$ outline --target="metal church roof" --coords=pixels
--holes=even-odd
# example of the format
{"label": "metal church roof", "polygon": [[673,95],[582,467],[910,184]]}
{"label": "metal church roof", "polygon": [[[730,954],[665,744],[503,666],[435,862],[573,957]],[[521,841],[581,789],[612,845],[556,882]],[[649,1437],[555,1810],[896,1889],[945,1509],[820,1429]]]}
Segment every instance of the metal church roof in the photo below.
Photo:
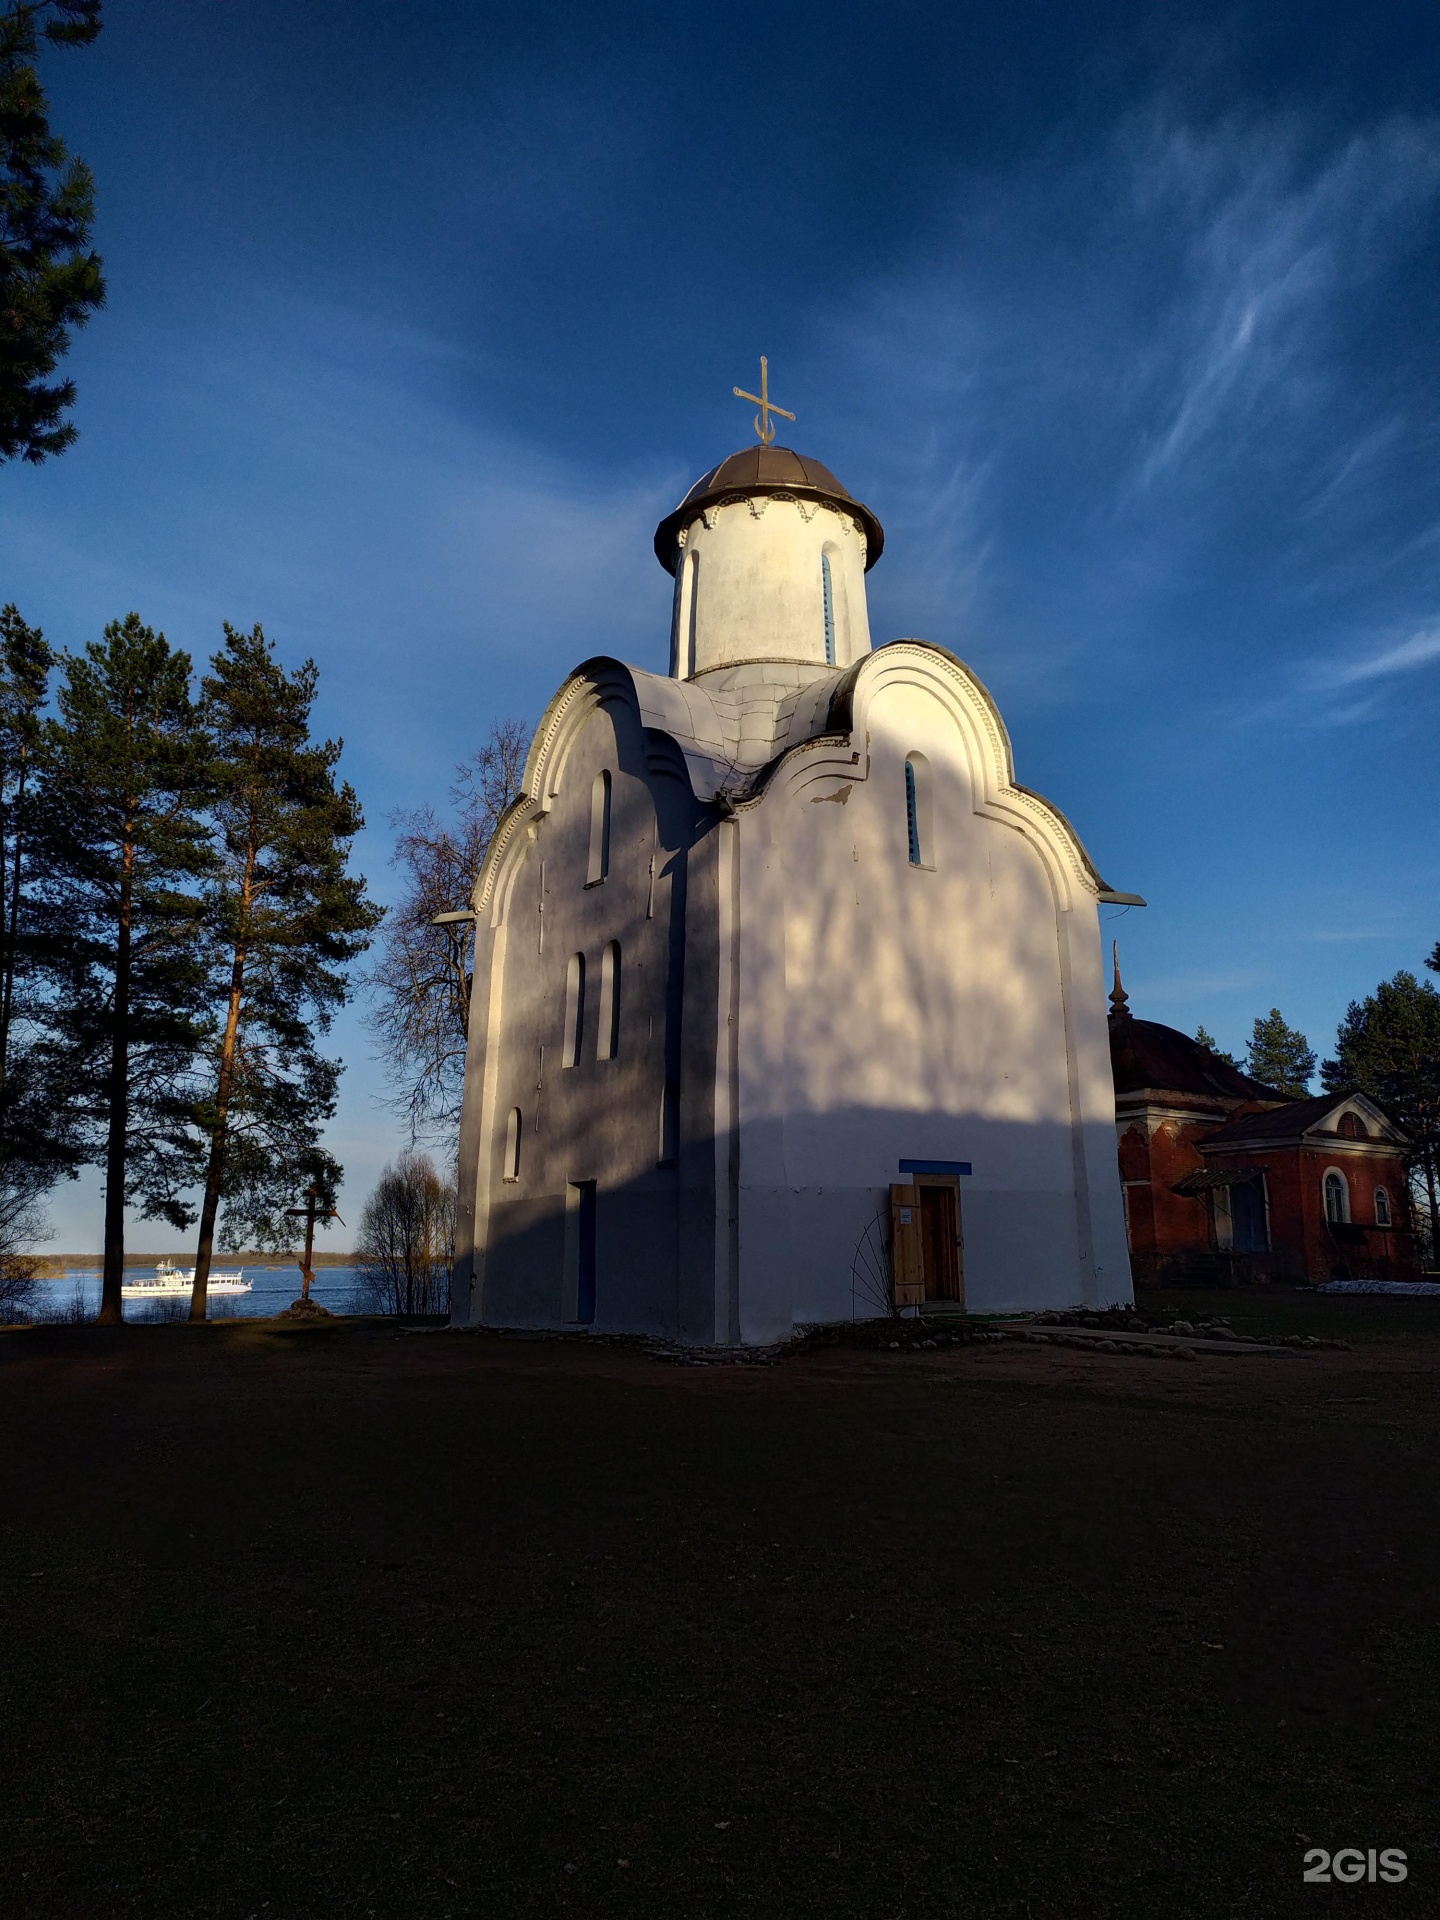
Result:
{"label": "metal church roof", "polygon": [[677,533],[708,505],[729,496],[784,493],[839,505],[861,522],[866,534],[866,570],[873,566],[884,548],[884,530],[870,509],[854,498],[821,462],[785,447],[752,445],[730,455],[695,483],[675,510],[661,521],[655,533],[655,552],[662,565],[673,575],[678,560]]}

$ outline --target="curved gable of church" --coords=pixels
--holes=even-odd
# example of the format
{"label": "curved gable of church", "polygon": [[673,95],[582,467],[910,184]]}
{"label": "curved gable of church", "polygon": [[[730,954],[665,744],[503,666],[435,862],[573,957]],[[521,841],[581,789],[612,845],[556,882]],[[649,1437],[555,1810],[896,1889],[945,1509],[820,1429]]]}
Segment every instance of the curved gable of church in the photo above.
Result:
{"label": "curved gable of church", "polygon": [[[925,640],[903,639],[889,643],[862,658],[836,680],[821,727],[810,739],[792,745],[766,770],[764,785],[783,778],[803,785],[827,774],[852,779],[868,778],[869,749],[883,708],[897,706],[907,690],[938,707],[947,719],[961,748],[974,811],[1016,830],[1041,855],[1062,910],[1073,906],[1073,889],[1090,898],[1108,891],[1076,832],[1057,807],[1015,780],[1011,742],[995,702],[976,674],[950,650]],[[904,722],[899,714],[886,730]],[[844,751],[826,755],[828,745]]]}
{"label": "curved gable of church", "polygon": [[508,911],[509,895],[537,822],[553,811],[572,768],[577,746],[590,719],[602,710],[609,713],[615,738],[609,758],[616,763],[616,772],[646,778],[685,779],[686,768],[673,743],[650,733],[636,694],[636,670],[608,656],[596,656],[575,669],[551,699],[533,738],[522,776],[520,795],[498,822],[471,897],[478,919],[499,925]]}
{"label": "curved gable of church", "polygon": [[866,743],[880,709],[906,688],[937,704],[953,727],[964,757],[974,810],[1017,831],[1039,852],[1063,910],[1073,905],[1073,890],[1092,898],[1108,890],[1072,825],[1054,804],[1015,780],[1011,742],[995,702],[976,674],[951,651],[926,640],[893,641],[840,672],[778,669],[775,663],[747,663],[688,682],[656,675],[601,655],[579,665],[556,693],[537,729],[523,777],[523,794],[499,824],[474,893],[478,912],[503,912],[503,876],[526,825],[553,806],[575,741],[589,716],[601,707],[624,708],[650,737],[649,771],[674,778],[683,770],[696,800],[725,812],[750,806],[775,784],[804,786],[822,778],[867,779]]}

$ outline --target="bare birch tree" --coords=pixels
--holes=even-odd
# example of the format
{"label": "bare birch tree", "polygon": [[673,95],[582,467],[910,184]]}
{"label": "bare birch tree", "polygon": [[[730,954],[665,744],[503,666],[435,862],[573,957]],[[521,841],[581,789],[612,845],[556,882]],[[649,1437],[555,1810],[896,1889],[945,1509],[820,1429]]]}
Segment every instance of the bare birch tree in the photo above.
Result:
{"label": "bare birch tree", "polygon": [[12,1180],[0,1180],[0,1325],[28,1317],[42,1268],[40,1258],[24,1250],[33,1240],[44,1237],[48,1226],[31,1191],[23,1183]]}
{"label": "bare birch tree", "polygon": [[457,767],[450,791],[451,815],[443,819],[430,807],[397,812],[390,818],[398,836],[392,862],[404,877],[401,897],[387,912],[380,940],[381,956],[368,981],[373,1006],[369,1019],[393,1086],[395,1103],[408,1120],[412,1143],[424,1138],[449,1145],[459,1120],[473,965],[473,933],[468,921],[436,928],[435,916],[468,908],[476,879],[499,820],[518,795],[532,729],[514,718],[496,722],[485,745]]}
{"label": "bare birch tree", "polygon": [[387,1166],[362,1211],[355,1252],[364,1290],[376,1311],[399,1315],[434,1314],[448,1310],[450,1273],[453,1262],[456,1192],[454,1184],[443,1179],[427,1155],[404,1152],[395,1164]]}

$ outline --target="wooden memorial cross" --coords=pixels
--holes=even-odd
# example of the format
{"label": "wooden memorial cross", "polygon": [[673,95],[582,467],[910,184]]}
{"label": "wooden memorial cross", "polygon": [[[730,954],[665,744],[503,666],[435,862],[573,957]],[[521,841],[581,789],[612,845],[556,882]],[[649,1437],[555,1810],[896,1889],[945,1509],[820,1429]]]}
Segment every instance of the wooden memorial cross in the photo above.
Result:
{"label": "wooden memorial cross", "polygon": [[302,1299],[308,1303],[310,1290],[314,1280],[312,1268],[314,1233],[317,1219],[336,1219],[345,1224],[335,1209],[320,1207],[317,1183],[312,1182],[307,1191],[306,1206],[286,1210],[287,1217],[300,1217],[306,1220],[305,1249],[303,1259],[300,1263],[302,1275]]}

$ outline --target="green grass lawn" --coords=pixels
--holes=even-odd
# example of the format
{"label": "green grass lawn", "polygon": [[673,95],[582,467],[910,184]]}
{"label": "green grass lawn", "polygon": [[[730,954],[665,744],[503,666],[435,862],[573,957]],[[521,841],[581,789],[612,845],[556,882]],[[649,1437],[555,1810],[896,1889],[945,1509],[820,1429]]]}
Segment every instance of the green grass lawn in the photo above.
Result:
{"label": "green grass lawn", "polygon": [[[0,1336],[0,1725],[6,1762],[0,1915],[170,1917],[709,1916],[1219,1916],[1440,1911],[1434,1787],[1440,1771],[1438,1317],[1407,1302],[1184,1293],[1179,1312],[1227,1312],[1241,1330],[1343,1332],[1354,1352],[1171,1362],[1010,1345],[899,1354],[823,1348],[768,1368],[677,1368],[612,1345],[396,1333],[376,1324],[40,1329]],[[1411,1876],[1402,1886],[1302,1886],[1308,1845],[1405,1848]]]}

